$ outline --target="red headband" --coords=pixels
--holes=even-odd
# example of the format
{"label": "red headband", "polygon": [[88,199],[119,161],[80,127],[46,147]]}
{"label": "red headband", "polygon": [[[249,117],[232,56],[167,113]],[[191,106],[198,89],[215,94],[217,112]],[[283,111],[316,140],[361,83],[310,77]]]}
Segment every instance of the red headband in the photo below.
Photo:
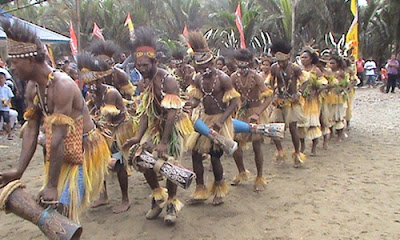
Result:
{"label": "red headband", "polygon": [[137,47],[136,52],[149,52],[156,53],[156,51],[154,47],[148,46],[139,46],[141,47]]}

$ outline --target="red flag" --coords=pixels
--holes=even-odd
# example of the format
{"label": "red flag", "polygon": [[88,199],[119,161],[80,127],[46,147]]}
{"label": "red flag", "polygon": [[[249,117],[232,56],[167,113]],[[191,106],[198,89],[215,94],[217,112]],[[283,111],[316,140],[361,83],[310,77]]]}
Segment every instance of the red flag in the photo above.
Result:
{"label": "red flag", "polygon": [[75,32],[73,28],[72,22],[70,21],[69,29],[70,33],[70,38],[71,38],[70,42],[70,46],[71,52],[73,57],[75,58],[78,52],[78,43],[77,38]]}
{"label": "red flag", "polygon": [[[189,32],[188,31],[187,24],[185,23],[184,29],[182,35],[183,33],[183,36],[187,37]],[[187,40],[186,43],[189,49],[190,47],[191,49],[191,46]]]}
{"label": "red flag", "polygon": [[246,48],[245,38],[244,36],[242,20],[241,11],[240,2],[239,2],[236,10],[235,13],[236,18],[235,21],[237,28],[240,34],[240,38],[241,48]]}
{"label": "red flag", "polygon": [[184,28],[183,32],[183,36],[185,36],[185,38],[188,34],[188,30],[186,22]]}
{"label": "red flag", "polygon": [[96,23],[94,21],[93,34],[102,40],[105,41],[105,40],[102,34],[102,30],[98,27]]}

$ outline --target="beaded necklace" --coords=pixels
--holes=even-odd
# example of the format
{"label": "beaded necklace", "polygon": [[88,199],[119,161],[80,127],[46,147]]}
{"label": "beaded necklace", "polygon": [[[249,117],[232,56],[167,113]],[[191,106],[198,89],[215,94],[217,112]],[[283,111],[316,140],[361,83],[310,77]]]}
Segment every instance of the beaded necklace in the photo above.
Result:
{"label": "beaded necklace", "polygon": [[[292,78],[291,77],[287,80],[286,78],[288,74],[282,69],[280,69],[280,76],[283,82],[283,87],[280,88],[280,94],[281,94],[285,97],[291,97],[291,94],[288,93],[288,90],[292,82]],[[288,65],[285,70],[290,66]]]}
{"label": "beaded necklace", "polygon": [[[247,102],[256,102],[260,100],[257,98],[254,99],[249,96],[251,91],[253,88],[255,84],[255,75],[252,75],[251,81],[248,80],[249,76],[249,73],[246,77],[246,84],[243,84],[241,80],[240,79],[241,75],[240,73],[238,74],[239,78],[236,79],[236,84],[238,89],[241,94],[241,95],[245,100]],[[250,81],[250,84],[249,86],[246,91],[245,89],[249,83]]]}
{"label": "beaded necklace", "polygon": [[55,70],[53,68],[52,70],[48,75],[48,80],[46,84],[44,95],[44,97],[43,101],[40,93],[38,84],[36,82],[36,91],[39,99],[40,107],[46,116],[49,112],[48,103],[48,90],[54,78],[54,74]]}
{"label": "beaded necklace", "polygon": [[213,93],[214,93],[217,80],[218,74],[214,79],[214,80],[211,91],[209,92],[207,92],[204,88],[204,78],[202,74],[201,76],[200,85],[202,93],[203,91],[203,95],[204,93],[203,97],[199,100],[203,101],[205,97],[209,96],[210,97],[214,100],[218,107],[221,111],[225,111],[225,108],[222,107],[218,101],[213,95]]}

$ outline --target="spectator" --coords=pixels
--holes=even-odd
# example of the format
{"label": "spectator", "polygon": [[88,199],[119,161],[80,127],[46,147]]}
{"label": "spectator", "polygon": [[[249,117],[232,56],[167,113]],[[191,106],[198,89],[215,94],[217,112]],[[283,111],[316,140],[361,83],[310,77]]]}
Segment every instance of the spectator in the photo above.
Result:
{"label": "spectator", "polygon": [[216,61],[216,68],[220,70],[224,70],[223,69],[225,65],[225,58],[223,56],[219,56]]}
{"label": "spectator", "polygon": [[133,85],[136,86],[135,96],[139,96],[140,95],[140,91],[138,85],[140,80],[142,80],[142,76],[139,71],[135,68],[131,71],[130,76],[130,78]]}
{"label": "spectator", "polygon": [[396,58],[396,55],[392,53],[391,57],[392,58],[388,60],[387,67],[388,78],[386,90],[386,93],[389,93],[390,88],[392,88],[391,92],[394,93],[395,91],[396,83],[396,79],[398,74],[399,62]]}
{"label": "spectator", "polygon": [[[399,65],[397,77],[396,79],[396,83],[400,90],[400,67]],[[397,53],[397,54],[396,58],[399,63],[400,63],[400,53]]]}
{"label": "spectator", "polygon": [[[12,81],[13,85],[13,87],[9,86],[13,92],[14,96],[14,98],[12,98],[12,107],[16,110],[17,114],[15,114],[11,108],[10,111],[10,120],[12,124],[13,122],[11,120],[13,116],[17,116],[18,117],[18,121],[21,125],[22,126],[23,125],[25,121],[23,117],[23,115],[25,111],[25,104],[24,99],[26,82],[19,79],[14,73],[12,69],[8,69],[7,67],[10,63],[10,59],[7,59],[7,65],[5,66],[5,70],[9,70],[5,72],[7,80],[6,83],[7,85],[7,82]],[[0,71],[3,71],[4,69],[0,68]]]}
{"label": "spectator", "polygon": [[0,101],[1,99],[0,108],[0,118],[2,118],[5,124],[5,128],[6,132],[8,135],[8,140],[12,140],[11,128],[10,117],[10,110],[9,106],[11,99],[14,95],[9,87],[5,84],[6,82],[6,76],[4,72],[0,72]]}
{"label": "spectator", "polygon": [[375,77],[376,64],[374,60],[373,60],[371,56],[365,63],[364,66],[366,78],[366,86],[367,84],[370,88],[371,87],[375,86],[375,81],[376,75]]}
{"label": "spectator", "polygon": [[127,58],[125,53],[120,53],[118,57],[118,62],[116,62],[120,64],[124,63],[124,62]]}
{"label": "spectator", "polygon": [[365,61],[361,58],[361,54],[358,60],[356,60],[356,65],[357,75],[360,80],[360,84],[359,82],[358,86],[361,87],[364,85],[364,67]]}

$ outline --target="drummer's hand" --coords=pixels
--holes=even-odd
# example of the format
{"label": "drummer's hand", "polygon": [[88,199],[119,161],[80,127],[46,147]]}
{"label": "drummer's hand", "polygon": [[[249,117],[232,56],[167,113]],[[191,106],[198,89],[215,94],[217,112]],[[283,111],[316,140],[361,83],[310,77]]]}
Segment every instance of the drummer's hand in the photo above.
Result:
{"label": "drummer's hand", "polygon": [[219,122],[213,122],[211,126],[212,129],[218,132],[221,128],[222,128],[223,124]]}
{"label": "drummer's hand", "polygon": [[139,143],[140,139],[137,137],[133,137],[129,139],[123,144],[122,149],[123,151],[127,151],[128,150],[135,144]]}
{"label": "drummer's hand", "polygon": [[59,202],[58,201],[58,192],[56,187],[51,187],[47,186],[42,190],[40,191],[37,197],[37,201],[39,205],[45,208],[49,206],[53,207],[51,208],[56,208]]}
{"label": "drummer's hand", "polygon": [[159,143],[161,144],[158,144],[154,150],[157,152],[159,158],[160,157],[165,157],[163,156],[167,155],[167,144]]}
{"label": "drummer's hand", "polygon": [[297,94],[294,94],[292,98],[292,102],[295,104],[299,103],[300,97],[300,93],[295,93]]}
{"label": "drummer's hand", "polygon": [[4,172],[0,172],[0,185],[5,185],[12,181],[19,179],[22,177],[22,173],[21,175],[17,170],[18,169],[11,169],[9,170]]}
{"label": "drummer's hand", "polygon": [[251,115],[248,119],[249,123],[258,123],[259,117],[259,115],[255,114]]}

